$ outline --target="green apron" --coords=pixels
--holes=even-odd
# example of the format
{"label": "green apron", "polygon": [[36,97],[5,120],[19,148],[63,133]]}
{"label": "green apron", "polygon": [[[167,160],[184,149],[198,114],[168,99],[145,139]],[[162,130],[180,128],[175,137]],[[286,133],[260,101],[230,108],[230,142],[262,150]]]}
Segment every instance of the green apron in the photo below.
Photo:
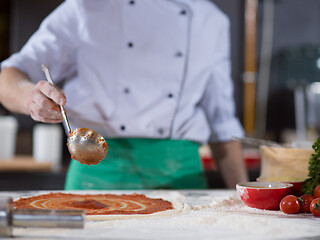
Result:
{"label": "green apron", "polygon": [[74,160],[71,161],[66,179],[65,189],[68,190],[113,190],[156,189],[202,189],[207,188],[207,184],[204,172],[203,172],[198,151],[199,146],[197,143],[185,140],[174,140],[142,139],[107,139],[108,149],[108,155],[99,164],[90,166],[82,164]]}

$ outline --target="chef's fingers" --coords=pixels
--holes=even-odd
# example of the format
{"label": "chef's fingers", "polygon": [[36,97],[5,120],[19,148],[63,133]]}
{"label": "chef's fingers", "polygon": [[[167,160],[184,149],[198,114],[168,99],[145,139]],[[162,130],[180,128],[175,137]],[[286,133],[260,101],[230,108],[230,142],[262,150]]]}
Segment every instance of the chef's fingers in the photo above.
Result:
{"label": "chef's fingers", "polygon": [[46,96],[51,99],[57,104],[61,105],[65,105],[66,101],[66,97],[62,89],[58,88],[58,87],[51,84],[47,81],[39,81],[36,86],[36,88]]}
{"label": "chef's fingers", "polygon": [[27,108],[28,106],[30,116],[36,121],[46,122],[49,123],[53,123],[62,122],[63,118],[61,113],[60,108],[54,101],[50,99],[41,92],[40,93],[39,89],[35,88],[29,94],[29,96],[27,102]]}
{"label": "chef's fingers", "polygon": [[49,123],[61,123],[62,121],[63,120],[59,119],[46,118],[34,113],[33,111],[30,111],[30,115],[32,119],[38,122]]}
{"label": "chef's fingers", "polygon": [[63,120],[62,116],[58,116],[45,111],[46,110],[40,109],[38,108],[36,104],[34,104],[30,110],[30,116],[36,121],[47,123],[59,123],[63,121]]}
{"label": "chef's fingers", "polygon": [[31,117],[34,121],[39,122],[47,123],[51,123],[56,124],[54,123],[59,123],[63,122],[61,120],[53,119],[45,118],[35,114],[31,111],[30,114]]}
{"label": "chef's fingers", "polygon": [[35,103],[31,106],[30,111],[31,112],[32,112],[34,116],[36,115],[38,119],[50,119],[56,121],[63,121],[63,116],[62,118],[61,112],[54,112],[40,107]]}

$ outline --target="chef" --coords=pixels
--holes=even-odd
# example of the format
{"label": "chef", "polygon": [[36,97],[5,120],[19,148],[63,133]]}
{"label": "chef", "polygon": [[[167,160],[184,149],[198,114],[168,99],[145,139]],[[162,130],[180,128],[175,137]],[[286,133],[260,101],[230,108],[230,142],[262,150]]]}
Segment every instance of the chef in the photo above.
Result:
{"label": "chef", "polygon": [[[36,121],[48,123],[58,123],[63,121],[58,104],[65,106],[72,129],[85,127],[95,130],[105,137],[109,147],[108,156],[97,165],[84,165],[72,159],[66,179],[66,189],[151,189],[157,188],[176,189],[199,189],[208,187],[202,168],[198,151],[200,145],[209,143],[227,186],[234,189],[236,182],[247,181],[247,176],[239,143],[230,141],[231,136],[242,137],[243,131],[239,122],[235,115],[232,80],[230,74],[229,19],[213,3],[204,0],[69,0],[64,2],[45,19],[37,30],[21,50],[2,62],[0,80],[0,102],[11,111],[30,115]],[[45,64],[49,67],[55,84],[62,83],[63,90],[46,82],[40,64]]]}

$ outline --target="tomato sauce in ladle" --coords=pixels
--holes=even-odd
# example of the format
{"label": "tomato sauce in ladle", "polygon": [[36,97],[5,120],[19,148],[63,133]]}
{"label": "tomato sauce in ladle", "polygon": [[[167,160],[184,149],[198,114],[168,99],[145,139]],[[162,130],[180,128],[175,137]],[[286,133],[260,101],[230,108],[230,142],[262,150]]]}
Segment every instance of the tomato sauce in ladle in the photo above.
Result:
{"label": "tomato sauce in ladle", "polygon": [[[64,107],[60,105],[61,112],[63,116],[65,122],[68,129],[68,137],[67,146],[72,158],[78,161],[83,164],[91,165],[92,164],[96,165],[103,159],[104,159],[107,154],[108,148],[107,144],[104,138],[98,133],[90,129],[86,128],[77,128],[72,131],[71,130]],[[49,70],[47,66],[43,64],[42,69],[45,74],[48,81],[54,86]]]}

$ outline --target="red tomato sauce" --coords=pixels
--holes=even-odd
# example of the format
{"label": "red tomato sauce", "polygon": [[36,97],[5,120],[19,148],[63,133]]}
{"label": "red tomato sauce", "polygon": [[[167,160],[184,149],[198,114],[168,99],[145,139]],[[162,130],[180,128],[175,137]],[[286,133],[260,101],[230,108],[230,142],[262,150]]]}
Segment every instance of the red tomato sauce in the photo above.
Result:
{"label": "red tomato sauce", "polygon": [[22,198],[14,202],[15,209],[79,209],[84,210],[87,215],[115,215],[119,214],[123,215],[138,214],[151,214],[157,212],[169,210],[174,208],[171,202],[158,198],[149,198],[142,194],[119,195],[111,194],[102,194],[90,195],[58,193],[51,193],[32,197]]}

